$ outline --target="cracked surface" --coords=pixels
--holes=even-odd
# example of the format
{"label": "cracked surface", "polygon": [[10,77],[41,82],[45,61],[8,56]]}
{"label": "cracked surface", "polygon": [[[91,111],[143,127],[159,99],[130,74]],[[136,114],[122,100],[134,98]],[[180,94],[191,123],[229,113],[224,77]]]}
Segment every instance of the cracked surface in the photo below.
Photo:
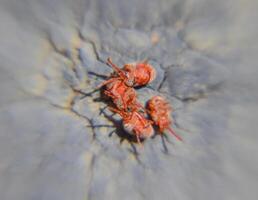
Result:
{"label": "cracked surface", "polygon": [[[257,102],[258,98],[257,81],[258,70],[256,66],[258,47],[257,37],[258,27],[255,22],[258,6],[255,0],[242,1],[164,0],[121,1],[117,0],[84,0],[48,1],[3,0],[0,4],[0,21],[3,27],[0,31],[0,166],[0,200],[19,199],[65,200],[100,199],[188,199],[255,199],[257,195],[257,167],[258,160],[255,155],[257,151]],[[157,71],[157,78],[148,86],[137,90],[140,102],[144,103],[153,95],[160,94],[166,97],[173,106],[174,129],[184,138],[182,143],[168,134],[163,137],[158,135],[144,142],[143,150],[124,136],[118,116],[112,116],[105,103],[100,97],[99,91],[95,91],[96,86],[104,80],[112,70],[105,63],[107,57],[111,57],[115,63],[121,66],[126,63],[148,59]]]}

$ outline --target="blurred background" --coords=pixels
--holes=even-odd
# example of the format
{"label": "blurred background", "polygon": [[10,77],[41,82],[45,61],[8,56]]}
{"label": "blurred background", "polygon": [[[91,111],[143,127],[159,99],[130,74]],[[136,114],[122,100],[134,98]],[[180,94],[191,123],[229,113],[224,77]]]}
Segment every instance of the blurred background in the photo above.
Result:
{"label": "blurred background", "polygon": [[[168,200],[173,199],[184,200],[193,199],[204,200],[223,199],[228,200],[257,199],[258,171],[257,121],[258,117],[258,70],[257,66],[258,46],[258,13],[258,2],[254,0],[129,0],[0,0],[0,183],[0,200],[34,200],[131,199]],[[137,90],[140,101],[144,103],[151,96],[159,94],[165,96],[173,106],[174,129],[183,138],[183,142],[178,141],[167,133],[163,138],[159,135],[144,142],[144,149],[120,136],[119,129],[107,109],[103,113],[99,112],[107,105],[99,99],[99,92],[86,96],[80,92],[91,92],[112,70],[105,65],[107,57],[111,57],[115,63],[121,66],[126,63],[140,61],[147,58],[157,71],[157,78],[150,86]]]}

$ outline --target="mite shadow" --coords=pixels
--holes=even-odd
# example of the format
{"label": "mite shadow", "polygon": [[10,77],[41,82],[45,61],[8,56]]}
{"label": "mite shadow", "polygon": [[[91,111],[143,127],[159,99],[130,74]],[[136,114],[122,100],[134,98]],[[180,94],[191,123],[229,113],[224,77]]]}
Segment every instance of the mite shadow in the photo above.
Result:
{"label": "mite shadow", "polygon": [[170,143],[168,136],[165,134],[160,133],[157,127],[155,126],[153,126],[155,134],[150,138],[152,139],[156,139],[154,138],[159,137],[161,138],[161,142],[163,149],[162,151],[163,153],[168,155],[169,154],[169,150],[167,144],[168,143]]}
{"label": "mite shadow", "polygon": [[[114,118],[114,115],[116,114],[108,114],[103,110],[106,110],[108,106],[105,106],[105,107],[101,109],[99,114],[102,115],[111,122],[112,122],[112,124],[111,126],[103,125],[95,125],[91,126],[94,128],[107,127],[112,127],[113,129],[113,130],[109,132],[108,136],[111,137],[115,134],[120,138],[120,146],[126,140],[130,144],[131,148],[130,150],[129,148],[129,152],[132,153],[139,164],[143,164],[139,158],[139,152],[138,152],[136,147],[137,143],[137,141],[136,137],[127,133],[123,128],[123,124],[122,119],[119,120]],[[141,140],[142,143],[145,140]]]}

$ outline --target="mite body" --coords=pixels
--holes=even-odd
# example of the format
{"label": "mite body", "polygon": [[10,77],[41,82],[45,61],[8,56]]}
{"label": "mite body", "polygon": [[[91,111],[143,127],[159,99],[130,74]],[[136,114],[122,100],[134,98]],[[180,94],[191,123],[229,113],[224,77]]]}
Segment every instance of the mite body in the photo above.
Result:
{"label": "mite body", "polygon": [[141,62],[143,63],[137,63],[127,64],[121,69],[123,70],[128,74],[129,74],[128,76],[132,77],[133,81],[133,86],[135,87],[139,86],[143,86],[151,82],[155,79],[156,75],[156,70],[151,65],[146,62]]}
{"label": "mite body", "polygon": [[171,126],[173,122],[171,116],[172,109],[168,102],[162,97],[160,96],[153,96],[147,103],[147,111],[149,114],[155,126],[156,125],[157,126],[160,133],[164,133],[165,130],[169,130],[169,132],[173,134],[178,140],[182,141],[182,138],[176,134],[174,130],[171,127]]}
{"label": "mite body", "polygon": [[148,138],[154,135],[154,130],[152,126],[152,121],[149,120],[145,118],[143,114],[135,109],[130,111],[131,112],[127,112],[112,108],[110,108],[111,110],[112,111],[119,114],[122,118],[123,122],[123,127],[126,132],[131,135],[135,135],[138,143],[140,143],[140,139],[143,139]]}
{"label": "mite body", "polygon": [[111,66],[113,68],[114,72],[111,77],[111,78],[101,84],[101,86],[105,85],[115,80],[121,80],[125,85],[129,87],[133,87],[142,86],[147,84],[154,80],[156,76],[156,70],[151,65],[146,62],[148,61],[143,62],[127,64],[125,64],[123,68],[119,68],[118,66],[114,64],[110,58],[107,59],[107,64]]}
{"label": "mite body", "polygon": [[129,107],[127,106],[133,107],[135,106],[139,108],[144,108],[137,101],[137,96],[135,91],[132,86],[136,86],[140,85],[145,84],[153,80],[155,73],[155,69],[153,68],[149,65],[145,63],[141,63],[134,65],[127,65],[122,69],[121,69],[113,63],[112,62],[110,58],[108,58],[107,63],[108,64],[114,69],[114,72],[109,79],[103,82],[99,87],[105,86],[104,94],[112,99],[113,102],[119,110],[125,110]]}
{"label": "mite body", "polygon": [[107,84],[105,89],[104,92],[105,95],[111,98],[112,101],[119,110],[127,110],[128,106],[132,104],[138,104],[137,102],[136,95],[137,97],[135,90],[132,88],[127,86],[120,80],[115,80]]}

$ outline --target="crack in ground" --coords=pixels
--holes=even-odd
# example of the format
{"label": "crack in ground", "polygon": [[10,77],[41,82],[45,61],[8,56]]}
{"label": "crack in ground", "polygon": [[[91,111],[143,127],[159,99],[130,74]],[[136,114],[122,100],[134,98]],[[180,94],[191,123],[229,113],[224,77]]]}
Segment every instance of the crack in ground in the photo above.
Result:
{"label": "crack in ground", "polygon": [[67,106],[62,106],[54,103],[49,100],[45,97],[41,96],[37,96],[27,91],[22,88],[20,88],[21,91],[30,96],[40,98],[40,99],[45,101],[46,102],[50,105],[54,107],[59,109],[68,111],[72,114],[79,118],[80,120],[84,119],[87,125],[85,126],[87,127],[91,127],[92,133],[93,131],[93,140],[97,139],[96,138],[97,132],[96,134],[95,128],[99,128],[100,127],[95,127],[95,125],[93,121],[94,120],[90,118],[85,115],[80,114],[80,113],[75,110],[74,111],[73,105],[75,104],[77,95],[76,97],[75,95],[74,97],[70,103],[70,105],[66,107]]}
{"label": "crack in ground", "polygon": [[[163,78],[160,84],[157,89],[157,90],[159,93],[162,88],[166,80],[167,80],[168,73],[167,69],[166,71],[165,69]],[[162,92],[161,91],[161,93],[162,93]]]}
{"label": "crack in ground", "polygon": [[[80,38],[83,42],[91,44],[93,51],[97,60],[102,63],[106,64],[107,63],[103,60],[101,58],[98,52],[97,47],[94,41],[91,40],[86,38],[82,35],[81,31],[79,31],[79,34],[78,34]],[[83,58],[79,57],[81,61],[83,60],[81,59]]]}
{"label": "crack in ground", "polygon": [[58,49],[58,48],[52,39],[50,33],[46,33],[46,38],[53,50],[59,54],[70,60],[69,56],[69,52],[65,49],[62,50]]}
{"label": "crack in ground", "polygon": [[170,95],[172,96],[184,103],[190,103],[195,102],[202,99],[208,98],[209,95],[218,91],[219,91],[224,83],[225,82],[221,82],[216,84],[211,85],[207,85],[207,87],[205,91],[201,91],[194,94],[190,96],[185,97],[181,97],[177,95]]}
{"label": "crack in ground", "polygon": [[[81,119],[84,118],[82,119],[86,119],[89,125],[85,125],[85,127],[91,128],[92,135],[92,139],[91,144],[94,141],[98,141],[97,137],[96,128],[100,128],[102,126],[100,125],[95,125],[94,123],[94,119],[93,119],[81,114],[72,108],[71,107],[70,111],[75,114],[75,115]],[[107,125],[106,125],[105,127],[112,127]]]}
{"label": "crack in ground", "polygon": [[76,58],[75,59],[79,61],[76,62],[71,55],[70,59],[72,62],[73,63],[72,70],[74,73],[77,79],[80,80],[80,76],[78,70],[77,72],[76,66],[77,66],[82,63],[78,63],[81,62],[79,54],[79,49],[76,49]]}
{"label": "crack in ground", "polygon": [[[70,61],[72,62],[72,64],[71,68],[74,73],[77,80],[80,80],[80,76],[79,73],[76,68],[77,65],[81,64],[81,60],[79,54],[79,49],[77,48],[72,48],[71,50],[65,49],[62,50],[58,49],[58,48],[52,39],[50,33],[47,33],[46,36],[46,38],[53,50],[60,55],[64,57]],[[79,32],[77,32],[77,35],[79,35]],[[68,67],[71,65],[67,65]]]}

